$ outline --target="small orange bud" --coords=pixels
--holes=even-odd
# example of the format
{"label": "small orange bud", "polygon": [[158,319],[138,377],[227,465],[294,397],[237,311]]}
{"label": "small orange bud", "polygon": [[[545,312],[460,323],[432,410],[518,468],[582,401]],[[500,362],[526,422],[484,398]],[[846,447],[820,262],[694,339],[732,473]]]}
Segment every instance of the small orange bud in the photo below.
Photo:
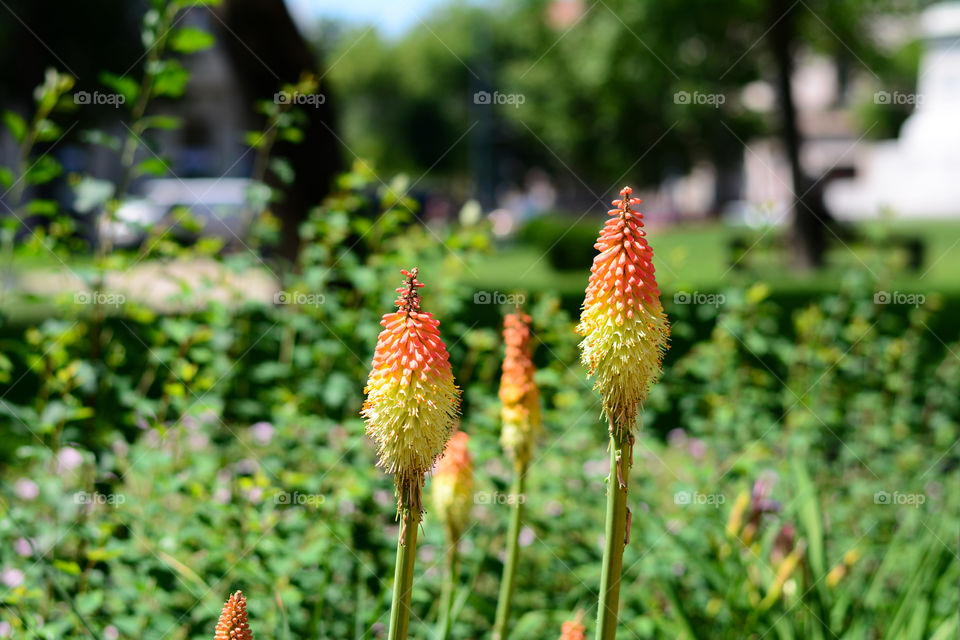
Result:
{"label": "small orange bud", "polygon": [[246,599],[239,590],[230,596],[224,605],[215,632],[215,640],[252,640],[253,636],[249,627],[246,606]]}
{"label": "small orange bud", "polygon": [[433,503],[438,516],[445,524],[452,540],[458,540],[466,528],[472,505],[473,479],[473,466],[472,457],[468,449],[469,436],[461,431],[456,431],[449,441],[443,455],[437,463],[433,474],[432,489]]}
{"label": "small orange bud", "polygon": [[583,612],[579,611],[574,620],[563,622],[560,640],[585,640],[585,628],[582,622]]}

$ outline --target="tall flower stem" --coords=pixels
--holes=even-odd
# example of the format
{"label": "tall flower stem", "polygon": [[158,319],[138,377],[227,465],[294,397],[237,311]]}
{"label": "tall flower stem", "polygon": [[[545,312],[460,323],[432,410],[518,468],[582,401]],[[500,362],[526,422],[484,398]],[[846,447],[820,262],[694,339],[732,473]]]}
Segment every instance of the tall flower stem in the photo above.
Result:
{"label": "tall flower stem", "polygon": [[494,627],[493,640],[506,640],[508,636],[509,621],[514,590],[519,551],[519,536],[522,520],[525,498],[526,464],[516,469],[512,490],[512,510],[507,543],[507,556],[501,581]]}
{"label": "tall flower stem", "polygon": [[597,640],[614,640],[616,633],[624,549],[628,533],[628,517],[627,498],[630,466],[632,466],[632,455],[633,443],[631,434],[616,428],[611,422],[610,452],[611,456],[610,474],[608,481],[604,552],[603,556],[596,636]]}
{"label": "tall flower stem", "polygon": [[452,624],[451,614],[458,577],[459,554],[457,541],[453,541],[448,544],[445,554],[445,575],[441,594],[439,628],[437,634],[438,640],[447,640]]}
{"label": "tall flower stem", "polygon": [[400,511],[401,529],[398,544],[389,633],[388,640],[404,640],[407,636],[410,613],[412,588],[416,551],[417,532],[420,519],[420,512],[404,505]]}

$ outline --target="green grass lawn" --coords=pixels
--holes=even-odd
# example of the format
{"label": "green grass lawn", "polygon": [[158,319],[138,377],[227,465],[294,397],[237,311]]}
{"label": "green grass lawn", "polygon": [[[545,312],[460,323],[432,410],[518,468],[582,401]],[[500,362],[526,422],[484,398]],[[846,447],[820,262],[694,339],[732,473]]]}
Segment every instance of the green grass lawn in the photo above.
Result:
{"label": "green grass lawn", "polygon": [[[871,241],[845,245],[834,239],[828,255],[828,268],[806,274],[792,269],[787,255],[785,229],[774,229],[766,233],[711,223],[681,226],[650,231],[649,240],[654,249],[658,282],[666,297],[680,291],[716,291],[731,287],[747,287],[759,281],[768,284],[775,293],[802,298],[836,290],[847,273],[859,270],[877,282],[876,289],[960,298],[960,220],[955,221],[887,222],[859,226],[858,233]],[[576,307],[582,297],[594,251],[592,245],[601,221],[593,219],[566,227],[561,215],[548,219],[548,233],[523,234],[472,265],[465,283],[478,290],[558,294]],[[50,271],[89,270],[93,264],[90,256],[76,255],[65,258],[67,265],[50,256],[32,254],[14,257],[14,276]],[[12,295],[6,298],[5,311],[14,321],[35,321],[54,314],[55,305],[41,298]],[[919,238],[925,247],[924,264],[917,271],[903,268],[903,256],[887,249],[885,239],[905,236]],[[732,240],[739,239],[750,249],[734,268]],[[578,268],[557,268],[555,262],[583,266]],[[554,248],[555,237],[562,235]]]}
{"label": "green grass lawn", "polygon": [[[898,222],[876,223],[856,229],[871,241],[845,245],[833,239],[826,268],[812,273],[798,272],[789,265],[783,229],[775,229],[767,233],[738,229],[714,223],[651,231],[648,239],[654,249],[658,281],[664,293],[692,289],[709,291],[763,281],[775,290],[800,293],[836,290],[844,274],[859,269],[879,282],[879,287],[929,294],[960,295],[960,221],[934,222]],[[527,242],[505,246],[472,270],[478,275],[469,282],[479,288],[505,290],[552,291],[562,295],[582,293],[589,270],[589,258],[583,260],[583,269],[557,269],[544,247]],[[924,264],[917,270],[907,270],[902,252],[887,249],[885,239],[905,235],[921,239],[924,245]],[[751,248],[735,269],[729,243],[738,237]],[[589,229],[596,233],[600,226],[579,224],[567,235],[589,244]]]}

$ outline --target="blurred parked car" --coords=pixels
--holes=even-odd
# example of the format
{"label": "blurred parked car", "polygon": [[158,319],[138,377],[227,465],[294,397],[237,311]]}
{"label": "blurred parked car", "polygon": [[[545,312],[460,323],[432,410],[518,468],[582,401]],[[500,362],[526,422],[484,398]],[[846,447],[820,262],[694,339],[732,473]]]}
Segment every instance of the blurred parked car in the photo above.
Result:
{"label": "blurred parked car", "polygon": [[247,200],[247,191],[252,181],[244,178],[218,178],[184,179],[152,179],[145,183],[137,196],[129,198],[118,210],[113,221],[102,224],[99,231],[101,241],[108,240],[115,246],[131,247],[141,244],[153,225],[172,225],[171,236],[185,242],[190,242],[201,236],[221,237],[229,244],[243,241],[251,223],[252,213]]}

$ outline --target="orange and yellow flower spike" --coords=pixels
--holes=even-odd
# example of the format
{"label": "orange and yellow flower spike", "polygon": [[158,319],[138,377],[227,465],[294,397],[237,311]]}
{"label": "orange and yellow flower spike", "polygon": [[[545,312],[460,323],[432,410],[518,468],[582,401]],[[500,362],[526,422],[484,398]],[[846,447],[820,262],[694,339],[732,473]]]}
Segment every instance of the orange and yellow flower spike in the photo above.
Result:
{"label": "orange and yellow flower spike", "polygon": [[542,425],[538,389],[534,380],[535,369],[532,359],[530,317],[518,310],[505,317],[503,336],[506,347],[499,392],[502,405],[502,423],[501,443],[514,465],[514,479],[511,491],[513,496],[520,498],[511,508],[511,515],[507,541],[507,555],[501,582],[492,638],[496,640],[508,639],[510,617],[516,575],[519,559],[519,536],[522,519],[526,477],[535,443],[542,431]]}
{"label": "orange and yellow flower spike", "polygon": [[418,522],[422,510],[421,495],[425,475],[433,466],[444,449],[459,409],[459,390],[455,385],[447,351],[439,332],[439,322],[429,313],[421,310],[419,289],[425,285],[417,281],[418,269],[400,272],[408,279],[398,290],[397,311],[384,315],[381,324],[384,328],[378,338],[372,365],[365,390],[367,397],[362,412],[367,424],[367,432],[376,443],[379,457],[378,465],[388,473],[394,475],[398,493],[398,508],[411,508]]}
{"label": "orange and yellow flower spike", "polygon": [[422,518],[422,491],[425,474],[432,468],[444,449],[459,411],[459,391],[454,382],[448,354],[439,332],[439,322],[429,313],[422,311],[419,291],[424,285],[417,280],[418,269],[401,271],[407,281],[398,290],[397,311],[384,315],[381,324],[384,328],[379,335],[365,391],[367,397],[362,412],[369,434],[376,443],[379,458],[377,464],[395,478],[398,502],[397,517],[401,522],[388,639],[405,640],[408,632],[418,524]]}
{"label": "orange and yellow flower spike", "polygon": [[662,358],[667,346],[669,327],[660,300],[652,263],[653,253],[646,240],[641,214],[631,208],[641,202],[639,198],[631,198],[632,188],[626,187],[620,191],[621,199],[613,201],[614,207],[594,247],[600,252],[594,259],[577,333],[583,337],[580,345],[582,360],[595,380],[594,388],[601,393],[603,413],[609,424],[611,469],[607,487],[607,507],[596,638],[600,640],[613,640],[616,635],[624,547],[630,539],[631,513],[627,505],[627,498],[637,416],[652,386],[661,375]]}
{"label": "orange and yellow flower spike", "polygon": [[215,630],[215,640],[252,640],[253,636],[249,627],[246,606],[246,600],[241,591],[237,591],[228,598],[224,605]]}
{"label": "orange and yellow flower spike", "polygon": [[591,376],[596,376],[595,387],[603,397],[603,410],[612,428],[632,434],[635,427],[637,414],[651,387],[661,375],[662,358],[667,348],[669,326],[661,304],[652,261],[653,253],[645,238],[641,213],[631,208],[642,201],[638,198],[631,198],[632,189],[626,186],[621,192],[622,199],[613,201],[614,208],[607,213],[612,216],[605,225],[594,247],[600,252],[594,259],[579,324],[575,330],[584,338],[580,344],[582,359]]}
{"label": "orange and yellow flower spike", "polygon": [[503,336],[506,346],[499,391],[502,421],[501,444],[518,469],[525,469],[529,464],[535,443],[542,432],[542,424],[538,388],[534,380],[535,368],[532,360],[530,316],[518,311],[505,317]]}

